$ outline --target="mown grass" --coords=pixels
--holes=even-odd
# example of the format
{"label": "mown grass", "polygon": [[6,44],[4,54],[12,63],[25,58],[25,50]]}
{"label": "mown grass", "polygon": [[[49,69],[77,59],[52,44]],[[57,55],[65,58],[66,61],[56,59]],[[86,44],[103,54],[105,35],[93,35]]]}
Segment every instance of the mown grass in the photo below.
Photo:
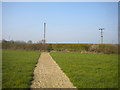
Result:
{"label": "mown grass", "polygon": [[81,88],[117,88],[118,86],[118,55],[116,54],[86,54],[82,53],[82,54],[78,52],[68,52],[70,53],[64,52],[52,52],[50,53],[53,58],[70,79],[76,87]]}
{"label": "mown grass", "polygon": [[37,63],[39,56],[40,53],[37,51],[32,51],[16,50],[3,50],[2,55],[2,87],[5,88],[28,88],[30,84],[30,82],[32,79],[33,70],[35,66],[36,62]]}

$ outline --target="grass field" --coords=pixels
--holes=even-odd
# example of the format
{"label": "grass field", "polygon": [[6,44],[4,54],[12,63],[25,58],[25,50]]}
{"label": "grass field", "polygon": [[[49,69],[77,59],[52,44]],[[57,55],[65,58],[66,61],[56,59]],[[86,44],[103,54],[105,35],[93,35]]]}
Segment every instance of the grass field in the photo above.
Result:
{"label": "grass field", "polygon": [[[2,49],[0,47],[0,90],[2,87]],[[0,46],[1,46],[1,45],[0,44]]]}
{"label": "grass field", "polygon": [[83,54],[76,52],[67,52],[69,53],[63,52],[51,52],[51,55],[53,58],[70,79],[71,81],[76,87],[81,88],[117,88],[118,86],[118,56],[114,54],[87,54],[81,53]]}
{"label": "grass field", "polygon": [[28,88],[30,84],[31,79],[32,81],[32,76],[33,70],[35,66],[36,62],[37,63],[39,56],[40,53],[37,51],[32,51],[16,50],[3,50],[2,57],[3,58],[2,61],[2,87],[5,88]]}

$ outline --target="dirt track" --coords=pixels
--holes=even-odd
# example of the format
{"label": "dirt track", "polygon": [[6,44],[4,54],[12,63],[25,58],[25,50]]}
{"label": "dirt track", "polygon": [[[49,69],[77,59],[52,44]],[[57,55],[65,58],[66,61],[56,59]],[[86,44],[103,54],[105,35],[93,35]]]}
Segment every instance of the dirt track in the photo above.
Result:
{"label": "dirt track", "polygon": [[34,88],[75,88],[71,82],[70,81],[68,77],[64,74],[60,68],[52,58],[49,53],[45,52],[41,53],[41,55],[34,71],[34,75],[33,79],[35,80],[32,81],[32,85],[29,87]]}

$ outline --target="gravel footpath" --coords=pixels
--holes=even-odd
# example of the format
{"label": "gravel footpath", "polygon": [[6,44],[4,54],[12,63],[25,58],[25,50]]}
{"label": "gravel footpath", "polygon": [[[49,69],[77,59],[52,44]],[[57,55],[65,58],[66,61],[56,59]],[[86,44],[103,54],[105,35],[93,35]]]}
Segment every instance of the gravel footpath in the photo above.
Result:
{"label": "gravel footpath", "polygon": [[32,88],[77,88],[75,87],[74,87],[72,83],[70,81],[68,77],[64,74],[60,68],[52,58],[49,53],[45,52],[41,53],[41,55],[34,71],[34,75],[32,83],[33,84],[29,87]]}

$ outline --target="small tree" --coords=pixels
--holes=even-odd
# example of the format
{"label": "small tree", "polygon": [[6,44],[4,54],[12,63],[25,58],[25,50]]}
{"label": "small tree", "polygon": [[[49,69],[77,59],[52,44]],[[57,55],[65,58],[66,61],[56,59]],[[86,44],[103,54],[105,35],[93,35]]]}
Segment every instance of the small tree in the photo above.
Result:
{"label": "small tree", "polygon": [[4,39],[3,38],[2,43],[7,43],[8,41]]}
{"label": "small tree", "polygon": [[32,44],[32,41],[30,40],[27,42],[30,44]]}

